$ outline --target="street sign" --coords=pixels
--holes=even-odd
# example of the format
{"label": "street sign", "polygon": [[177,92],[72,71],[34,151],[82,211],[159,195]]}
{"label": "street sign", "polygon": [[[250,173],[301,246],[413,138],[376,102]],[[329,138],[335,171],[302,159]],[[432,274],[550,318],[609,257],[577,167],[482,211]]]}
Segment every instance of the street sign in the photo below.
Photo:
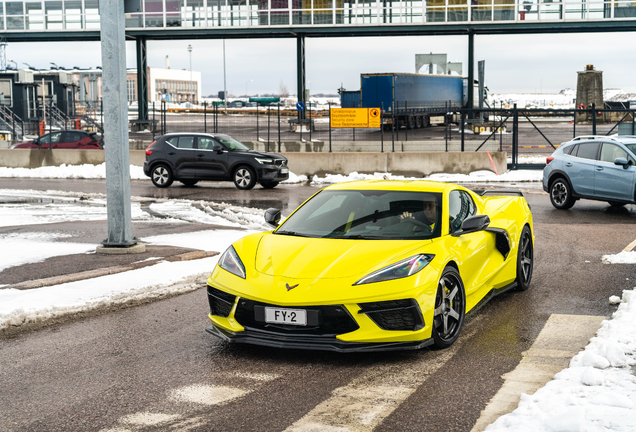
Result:
{"label": "street sign", "polygon": [[330,113],[331,117],[331,127],[336,128],[381,128],[381,123],[380,108],[332,108]]}
{"label": "street sign", "polygon": [[303,102],[298,102],[296,105],[296,107],[298,111],[302,111],[304,110],[304,106]]}

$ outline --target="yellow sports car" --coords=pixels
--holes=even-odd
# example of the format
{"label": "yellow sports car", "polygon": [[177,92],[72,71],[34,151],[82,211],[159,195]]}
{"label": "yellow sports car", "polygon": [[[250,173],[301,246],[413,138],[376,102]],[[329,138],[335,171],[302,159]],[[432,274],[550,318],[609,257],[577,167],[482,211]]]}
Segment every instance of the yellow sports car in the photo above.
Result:
{"label": "yellow sports car", "polygon": [[277,347],[342,351],[372,351],[421,348],[431,345],[441,348],[449,347],[459,336],[466,313],[473,311],[495,295],[513,288],[522,291],[528,288],[532,277],[534,240],[532,215],[528,204],[519,190],[488,191],[479,194],[458,185],[426,181],[400,181],[372,180],[336,184],[322,189],[305,202],[280,224],[280,211],[271,208],[264,213],[266,221],[277,228],[273,231],[251,234],[236,242],[223,253],[208,280],[207,292],[210,308],[208,332],[228,341]]}

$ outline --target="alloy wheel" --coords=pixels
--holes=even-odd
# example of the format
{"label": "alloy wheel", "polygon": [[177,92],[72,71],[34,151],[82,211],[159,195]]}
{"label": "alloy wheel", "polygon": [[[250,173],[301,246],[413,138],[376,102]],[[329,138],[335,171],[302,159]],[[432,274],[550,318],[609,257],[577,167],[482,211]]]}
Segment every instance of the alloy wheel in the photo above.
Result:
{"label": "alloy wheel", "polygon": [[168,171],[165,167],[161,166],[156,168],[153,172],[153,179],[156,184],[160,185],[164,185],[168,181],[169,177],[170,176]]}
{"label": "alloy wheel", "polygon": [[246,169],[245,168],[241,168],[236,172],[235,177],[236,182],[239,186],[240,187],[244,188],[246,187],[250,184],[251,180],[251,176],[250,172]]}
{"label": "alloy wheel", "polygon": [[560,181],[558,181],[553,185],[551,193],[553,201],[558,205],[564,205],[567,199],[568,195],[568,191],[564,183]]}
{"label": "alloy wheel", "polygon": [[443,275],[439,282],[434,315],[434,326],[437,333],[442,340],[449,341],[454,339],[461,328],[465,308],[464,297],[461,284],[457,278],[453,273],[448,273]]}
{"label": "alloy wheel", "polygon": [[522,273],[522,283],[527,284],[532,274],[533,258],[533,247],[529,232],[525,232],[522,238],[520,248],[520,261]]}

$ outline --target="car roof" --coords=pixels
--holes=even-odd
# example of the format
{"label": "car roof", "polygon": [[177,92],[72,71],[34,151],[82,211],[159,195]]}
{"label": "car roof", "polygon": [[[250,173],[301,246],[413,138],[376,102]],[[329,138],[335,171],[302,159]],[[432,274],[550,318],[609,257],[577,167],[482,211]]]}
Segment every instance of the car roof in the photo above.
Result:
{"label": "car roof", "polygon": [[573,139],[563,144],[569,144],[567,145],[583,142],[587,140],[595,140],[612,141],[623,144],[632,144],[636,143],[636,135],[613,135],[609,136],[599,135],[589,135],[587,136],[580,136]]}
{"label": "car roof", "polygon": [[345,182],[338,183],[328,186],[325,190],[386,190],[409,191],[414,191],[440,193],[444,192],[445,189],[451,187],[457,187],[456,185],[448,183],[425,180],[384,180],[379,179],[375,180],[368,180]]}
{"label": "car roof", "polygon": [[163,137],[187,136],[197,135],[198,136],[221,137],[224,136],[229,136],[229,135],[221,133],[213,133],[191,132],[175,132],[173,133],[166,133]]}

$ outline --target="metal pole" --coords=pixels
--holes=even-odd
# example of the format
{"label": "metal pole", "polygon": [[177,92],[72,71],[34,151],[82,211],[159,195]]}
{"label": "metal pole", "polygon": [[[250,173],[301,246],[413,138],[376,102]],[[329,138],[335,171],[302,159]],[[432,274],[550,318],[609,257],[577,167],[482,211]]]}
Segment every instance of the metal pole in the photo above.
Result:
{"label": "metal pole", "polygon": [[468,67],[467,100],[467,106],[471,111],[469,111],[471,115],[468,117],[472,119],[472,110],[474,106],[474,31],[470,30],[468,34]]}
{"label": "metal pole", "polygon": [[309,141],[312,142],[312,110],[310,109],[308,110],[309,114]]}
{"label": "metal pole", "polygon": [[592,103],[592,135],[596,135],[597,134],[596,127],[596,107],[595,103]]}
{"label": "metal pole", "polygon": [[280,104],[278,104],[277,116],[278,118],[278,152],[282,151],[281,150],[281,145],[280,126]]}
{"label": "metal pole", "polygon": [[465,148],[465,127],[466,111],[462,110],[460,118],[461,138],[461,152],[464,152]]}
{"label": "metal pole", "polygon": [[153,112],[152,122],[152,126],[153,142],[155,139],[156,125],[155,120],[155,103],[153,100],[152,108]]}
{"label": "metal pole", "polygon": [[332,150],[332,146],[331,127],[331,105],[329,101],[328,105],[329,109],[329,151],[331,154]]}
{"label": "metal pole", "polygon": [[223,66],[224,86],[224,106],[227,111],[227,97],[226,78],[226,71],[225,52],[225,39],[223,39]]}
{"label": "metal pole", "polygon": [[256,124],[257,142],[258,142],[260,137],[259,136],[259,121],[258,110],[258,104],[257,102],[256,113]]}
{"label": "metal pole", "polygon": [[381,104],[381,110],[380,114],[381,124],[380,128],[381,130],[381,152],[383,152],[384,146],[384,129],[383,118],[384,110],[383,101]]}
{"label": "metal pole", "polygon": [[512,168],[516,170],[517,169],[519,144],[518,139],[518,111],[516,102],[513,106],[513,137]]}
{"label": "metal pole", "polygon": [[107,111],[104,127],[104,142],[108,144],[105,148],[107,202],[108,238],[102,243],[106,247],[128,247],[136,244],[137,240],[132,237],[130,182],[130,174],[127,97],[126,92],[126,54],[124,2],[116,0],[100,0],[100,33],[102,60],[102,86],[103,90],[102,111],[102,119],[104,115],[104,103]]}
{"label": "metal pole", "polygon": [[[502,151],[503,145],[502,147],[503,135],[503,124],[501,124],[499,128],[500,136],[500,142],[499,151]],[[500,124],[503,117],[503,102],[500,102]]]}
{"label": "metal pole", "polygon": [[[445,151],[448,152],[448,123],[449,125],[448,116],[448,102],[445,101],[445,147]],[[407,130],[408,128],[408,122],[407,124]]]}
{"label": "metal pole", "polygon": [[267,127],[268,125],[267,134],[267,141],[268,149],[269,151],[270,133],[270,108],[268,105],[267,118]]}
{"label": "metal pole", "polygon": [[392,145],[392,150],[390,151],[394,152],[395,150],[395,104],[393,101],[392,106],[392,122],[391,129],[392,135],[391,133]]}
{"label": "metal pole", "polygon": [[405,101],[405,121],[406,125],[405,132],[405,141],[408,141],[408,131],[409,127],[408,120],[408,103],[409,102]]}
{"label": "metal pole", "polygon": [[574,113],[573,130],[573,138],[577,137],[576,136],[576,124],[577,110],[575,107]]}
{"label": "metal pole", "polygon": [[632,135],[634,135],[636,134],[635,129],[635,123],[634,112],[633,110],[631,111],[632,117]]}
{"label": "metal pole", "polygon": [[304,113],[304,105],[302,110],[298,110],[298,116],[300,132],[300,142],[304,141],[303,140],[302,135],[303,131],[302,124],[302,120],[300,120],[305,118]]}

